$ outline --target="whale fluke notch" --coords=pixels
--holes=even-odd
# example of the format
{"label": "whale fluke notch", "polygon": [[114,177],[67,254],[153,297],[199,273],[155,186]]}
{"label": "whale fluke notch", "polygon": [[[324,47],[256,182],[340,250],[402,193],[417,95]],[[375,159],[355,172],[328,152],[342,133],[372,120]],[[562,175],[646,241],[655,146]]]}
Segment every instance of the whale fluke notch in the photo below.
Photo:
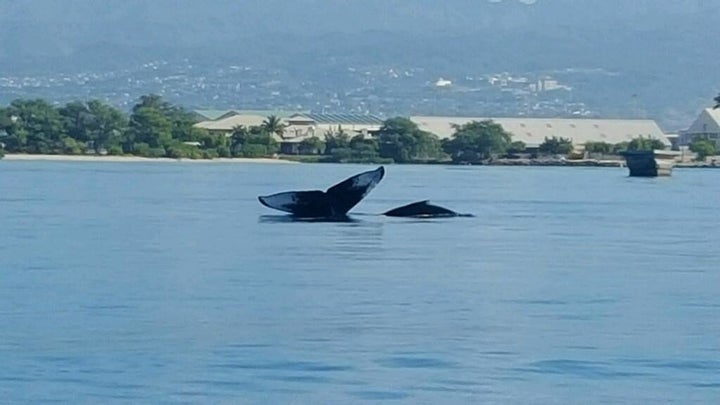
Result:
{"label": "whale fluke notch", "polygon": [[429,200],[425,200],[416,202],[399,207],[386,212],[382,215],[393,217],[403,217],[426,218],[441,218],[465,216],[472,216],[468,214],[460,214],[449,209],[429,203]]}
{"label": "whale fluke notch", "polygon": [[331,187],[324,192],[320,190],[283,192],[271,195],[258,197],[260,203],[270,208],[290,213],[294,216],[305,218],[336,218],[345,216],[347,212],[360,202],[382,179],[385,172],[381,165],[378,169],[361,173],[351,177]]}

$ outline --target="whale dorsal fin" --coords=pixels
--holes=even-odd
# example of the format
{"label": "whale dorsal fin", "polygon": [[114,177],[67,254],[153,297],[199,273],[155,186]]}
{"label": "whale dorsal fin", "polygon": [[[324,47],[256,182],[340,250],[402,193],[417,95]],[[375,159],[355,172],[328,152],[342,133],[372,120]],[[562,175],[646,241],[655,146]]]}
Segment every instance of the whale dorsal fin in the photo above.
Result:
{"label": "whale dorsal fin", "polygon": [[446,208],[430,204],[428,200],[423,200],[405,205],[386,212],[382,215],[397,217],[448,217],[457,216],[458,214],[453,211]]}

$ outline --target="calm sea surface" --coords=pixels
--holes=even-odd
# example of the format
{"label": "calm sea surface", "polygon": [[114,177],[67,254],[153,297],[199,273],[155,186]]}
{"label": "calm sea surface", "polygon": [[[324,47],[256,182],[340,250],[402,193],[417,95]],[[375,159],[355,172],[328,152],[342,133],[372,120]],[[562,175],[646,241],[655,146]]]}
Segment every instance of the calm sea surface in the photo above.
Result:
{"label": "calm sea surface", "polygon": [[[260,205],[255,196],[289,189],[322,188],[373,166],[168,163],[1,162],[0,174],[0,402],[353,403],[720,403],[720,171],[676,169],[671,178],[641,179],[627,177],[627,169],[388,166],[385,180],[354,210],[356,223],[295,223]],[[419,221],[370,215],[423,198],[477,217]]]}

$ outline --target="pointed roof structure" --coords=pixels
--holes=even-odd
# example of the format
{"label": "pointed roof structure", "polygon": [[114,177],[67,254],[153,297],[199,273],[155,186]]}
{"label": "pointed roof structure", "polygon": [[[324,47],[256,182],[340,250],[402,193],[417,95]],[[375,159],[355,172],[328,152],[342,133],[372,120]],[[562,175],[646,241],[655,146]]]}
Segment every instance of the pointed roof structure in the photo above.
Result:
{"label": "pointed roof structure", "polygon": [[720,109],[706,108],[699,115],[689,128],[683,133],[688,134],[720,134]]}

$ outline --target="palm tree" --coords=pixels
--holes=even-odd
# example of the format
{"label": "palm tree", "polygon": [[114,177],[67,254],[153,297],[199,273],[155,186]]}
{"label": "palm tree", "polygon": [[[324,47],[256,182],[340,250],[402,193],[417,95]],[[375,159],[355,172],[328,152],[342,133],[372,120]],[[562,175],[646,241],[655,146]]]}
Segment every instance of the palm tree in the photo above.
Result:
{"label": "palm tree", "polygon": [[232,129],[231,140],[231,150],[233,151],[241,149],[244,144],[248,141],[250,135],[248,129],[243,125],[237,125]]}
{"label": "palm tree", "polygon": [[274,115],[270,115],[262,122],[261,127],[264,131],[270,134],[277,134],[278,136],[282,136],[286,127],[286,123],[285,125],[280,118]]}

